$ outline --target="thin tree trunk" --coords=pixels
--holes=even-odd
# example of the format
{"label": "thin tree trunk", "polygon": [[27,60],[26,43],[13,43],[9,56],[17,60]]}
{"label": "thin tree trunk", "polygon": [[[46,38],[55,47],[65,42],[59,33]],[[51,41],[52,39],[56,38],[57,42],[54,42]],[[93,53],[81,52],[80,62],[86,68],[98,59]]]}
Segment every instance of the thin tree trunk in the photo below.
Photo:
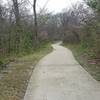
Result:
{"label": "thin tree trunk", "polygon": [[14,12],[16,20],[16,23],[19,27],[20,20],[20,16],[19,12],[18,1],[17,0],[13,0],[14,10]]}
{"label": "thin tree trunk", "polygon": [[34,14],[34,21],[35,31],[34,29],[35,35],[35,42],[38,43],[38,27],[37,20],[36,7],[36,0],[34,0],[33,8]]}
{"label": "thin tree trunk", "polygon": [[20,43],[20,27],[21,29],[20,20],[20,16],[19,11],[18,0],[12,0],[13,2],[14,7],[14,11],[16,22],[16,39],[15,43],[16,47],[16,53],[19,53],[19,51],[20,45],[19,47]]}
{"label": "thin tree trunk", "polygon": [[9,19],[9,23],[10,23],[8,31],[9,35],[9,45],[8,52],[10,55],[11,51],[11,31],[12,19],[13,10],[10,11]]}

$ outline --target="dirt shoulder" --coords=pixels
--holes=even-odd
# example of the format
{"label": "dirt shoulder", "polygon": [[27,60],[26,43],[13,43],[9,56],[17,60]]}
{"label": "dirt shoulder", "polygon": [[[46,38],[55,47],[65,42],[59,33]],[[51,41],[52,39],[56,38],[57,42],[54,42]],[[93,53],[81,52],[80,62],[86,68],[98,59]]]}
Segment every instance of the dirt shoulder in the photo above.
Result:
{"label": "dirt shoulder", "polygon": [[24,97],[28,82],[30,78],[32,72],[36,64],[39,60],[41,58],[47,54],[48,53],[52,51],[52,49],[50,45],[44,45],[46,46],[42,47],[38,50],[32,54],[30,54],[30,55],[19,58],[18,58],[13,62],[8,65],[6,69],[3,69],[0,73],[0,100],[20,100]]}

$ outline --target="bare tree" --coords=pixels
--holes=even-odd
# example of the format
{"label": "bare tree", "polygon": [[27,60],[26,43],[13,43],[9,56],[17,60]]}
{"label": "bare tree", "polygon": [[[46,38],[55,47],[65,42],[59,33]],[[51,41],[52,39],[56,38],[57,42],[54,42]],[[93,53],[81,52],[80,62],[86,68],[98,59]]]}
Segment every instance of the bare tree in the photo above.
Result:
{"label": "bare tree", "polygon": [[15,44],[16,52],[17,53],[19,53],[20,45],[20,39],[21,35],[20,32],[21,34],[20,29],[21,29],[20,26],[20,18],[19,7],[18,0],[12,0],[14,9],[14,13],[16,22],[16,29],[14,30],[16,30],[15,34],[16,32],[16,37],[15,42],[16,46]]}
{"label": "bare tree", "polygon": [[36,4],[37,0],[34,0],[33,3],[33,8],[34,14],[34,18],[35,30],[35,40],[37,44],[38,41],[38,30],[37,19],[36,6]]}
{"label": "bare tree", "polygon": [[14,12],[16,20],[16,24],[19,25],[20,23],[20,17],[18,4],[18,0],[12,0],[13,2],[14,8]]}

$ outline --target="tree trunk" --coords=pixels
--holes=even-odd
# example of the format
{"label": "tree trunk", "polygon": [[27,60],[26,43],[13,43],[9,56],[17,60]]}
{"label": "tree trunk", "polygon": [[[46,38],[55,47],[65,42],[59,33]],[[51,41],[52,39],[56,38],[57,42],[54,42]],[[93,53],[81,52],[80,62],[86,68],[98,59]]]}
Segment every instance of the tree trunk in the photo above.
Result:
{"label": "tree trunk", "polygon": [[17,0],[13,0],[14,10],[14,12],[16,20],[16,23],[19,27],[20,20],[20,16],[19,12],[18,1]]}
{"label": "tree trunk", "polygon": [[13,1],[14,11],[16,22],[16,30],[15,28],[16,32],[16,39],[15,43],[16,47],[15,50],[16,48],[16,53],[20,53],[19,52],[20,45],[19,47],[20,43],[20,31],[21,27],[20,22],[20,16],[19,11],[18,0],[11,0]]}
{"label": "tree trunk", "polygon": [[35,31],[34,29],[35,35],[35,42],[38,43],[38,29],[37,20],[36,7],[36,0],[34,0],[33,8],[34,14],[34,21]]}

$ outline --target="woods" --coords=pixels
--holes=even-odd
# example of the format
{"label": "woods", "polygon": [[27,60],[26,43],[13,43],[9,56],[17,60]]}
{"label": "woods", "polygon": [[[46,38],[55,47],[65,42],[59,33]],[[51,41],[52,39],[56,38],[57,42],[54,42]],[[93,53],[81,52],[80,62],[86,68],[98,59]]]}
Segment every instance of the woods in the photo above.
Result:
{"label": "woods", "polygon": [[[99,19],[99,1],[93,0],[84,1],[84,2],[78,4],[72,4],[72,6],[70,9],[66,9],[60,13],[53,14],[52,12],[48,12],[48,10],[43,7],[43,9],[39,11],[41,12],[36,12],[36,8],[37,1],[35,0],[33,0],[33,4],[29,3],[31,2],[27,0],[11,0],[0,4],[0,55],[3,56],[9,55],[13,53],[14,54],[27,53],[33,51],[33,48],[34,50],[36,44],[42,41],[40,40],[60,40],[71,43],[80,43],[85,47],[91,47],[93,51],[94,55],[100,57],[99,52],[100,54],[100,47],[98,47],[99,41],[100,43],[99,28]],[[32,6],[33,10],[32,13],[30,10],[28,6]]]}
{"label": "woods", "polygon": [[[7,2],[9,3],[8,7],[2,4],[1,7],[2,16],[0,18],[1,20],[0,24],[1,22],[1,27],[2,27],[2,23],[4,26],[5,27],[1,28],[0,29],[1,30],[0,35],[1,35],[0,37],[1,43],[0,48],[1,46],[0,50],[1,48],[1,54],[4,54],[5,55],[9,53],[14,53],[12,52],[18,53],[20,52],[22,48],[21,47],[22,45],[20,44],[24,42],[26,41],[28,40],[26,40],[24,41],[25,37],[28,33],[28,29],[26,32],[27,34],[23,35],[25,34],[22,33],[24,33],[26,28],[25,29],[26,25],[27,25],[28,28],[28,24],[25,25],[21,25],[29,22],[25,22],[24,19],[23,21],[21,17],[23,16],[24,17],[23,20],[26,16],[27,19],[27,17],[24,13],[26,13],[25,10],[26,12],[25,8],[19,8],[19,5],[21,5],[21,3],[19,4],[17,0],[12,0],[12,2]],[[19,9],[24,10],[23,14],[22,16],[22,13],[20,13]],[[31,34],[29,34],[29,37],[30,37]]]}

